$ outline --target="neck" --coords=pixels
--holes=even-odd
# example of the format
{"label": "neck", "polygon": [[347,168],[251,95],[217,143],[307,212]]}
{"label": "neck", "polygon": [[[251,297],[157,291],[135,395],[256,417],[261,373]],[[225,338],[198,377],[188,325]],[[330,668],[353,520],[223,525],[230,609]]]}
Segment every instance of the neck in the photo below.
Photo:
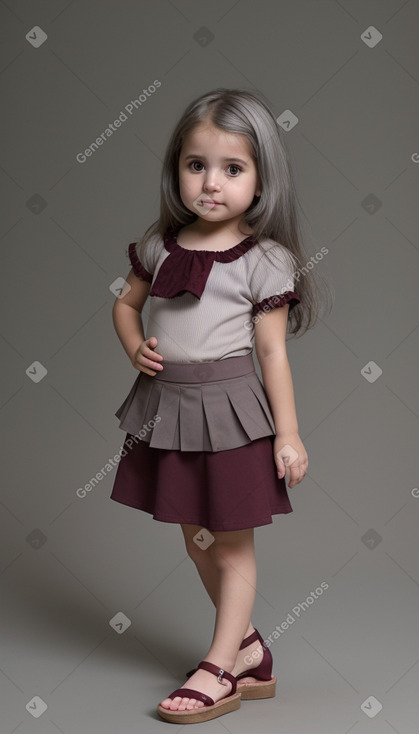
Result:
{"label": "neck", "polygon": [[250,231],[240,231],[240,218],[236,218],[231,220],[219,222],[213,222],[199,218],[189,226],[199,235],[203,237],[213,237],[222,236],[226,234],[238,236],[248,236],[254,233],[246,226],[242,227],[242,229]]}

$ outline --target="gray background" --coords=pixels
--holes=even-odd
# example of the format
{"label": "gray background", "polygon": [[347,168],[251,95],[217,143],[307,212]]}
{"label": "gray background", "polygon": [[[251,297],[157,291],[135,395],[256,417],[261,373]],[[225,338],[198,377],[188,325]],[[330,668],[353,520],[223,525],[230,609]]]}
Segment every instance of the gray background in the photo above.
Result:
{"label": "gray background", "polygon": [[[112,328],[113,281],[128,274],[127,243],[137,239],[158,215],[160,164],[174,123],[191,99],[220,85],[262,91],[277,117],[289,108],[300,120],[286,136],[295,172],[308,252],[327,246],[329,253],[318,266],[335,288],[334,310],[302,339],[288,342],[301,436],[309,455],[308,476],[289,493],[294,511],[255,531],[259,581],[253,620],[265,638],[324,581],[329,587],[271,646],[279,682],[276,699],[243,703],[240,711],[205,724],[205,732],[280,731],[284,734],[417,734],[419,572],[417,532],[418,358],[418,55],[417,50],[418,2],[394,0],[288,1],[28,2],[0,3],[2,128],[2,358],[1,409],[3,461],[1,520],[1,734],[94,734],[169,731],[154,709],[210,648],[215,611],[186,552],[179,526],[154,521],[151,516],[109,500],[114,474],[110,473],[84,499],[75,495],[121,447],[124,436],[114,415],[137,375]],[[162,86],[82,165],[75,159],[155,78]],[[49,36],[37,49],[25,37],[36,24]],[[384,36],[372,49],[360,36],[372,25]],[[132,623],[121,635],[108,622],[121,611]],[[38,360],[48,372],[37,384],[25,373]],[[364,367],[373,360],[383,372],[373,383],[366,380]],[[29,710],[36,695],[48,706],[38,719]],[[373,695],[384,708],[375,714]]]}

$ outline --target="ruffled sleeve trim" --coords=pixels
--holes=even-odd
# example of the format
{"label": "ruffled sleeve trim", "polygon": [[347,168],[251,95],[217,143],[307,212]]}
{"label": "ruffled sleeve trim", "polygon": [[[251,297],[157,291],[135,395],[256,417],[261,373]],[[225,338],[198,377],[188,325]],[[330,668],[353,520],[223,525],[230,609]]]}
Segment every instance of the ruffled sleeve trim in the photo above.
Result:
{"label": "ruffled sleeve trim", "polygon": [[128,251],[128,255],[134,271],[135,275],[142,280],[152,283],[152,274],[147,271],[143,266],[140,261],[137,254],[136,247],[137,243],[133,242],[129,244]]}
{"label": "ruffled sleeve trim", "polygon": [[253,306],[252,315],[254,316],[261,311],[266,312],[285,305],[289,302],[289,312],[299,303],[301,299],[296,291],[287,291],[281,295],[277,294],[264,299]]}

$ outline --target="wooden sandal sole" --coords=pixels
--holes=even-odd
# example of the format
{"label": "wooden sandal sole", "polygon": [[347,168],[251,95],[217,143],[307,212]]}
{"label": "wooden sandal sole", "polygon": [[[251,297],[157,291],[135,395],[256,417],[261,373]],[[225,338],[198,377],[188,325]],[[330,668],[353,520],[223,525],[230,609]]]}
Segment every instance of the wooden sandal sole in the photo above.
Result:
{"label": "wooden sandal sole", "polygon": [[237,682],[237,689],[241,694],[241,700],[255,700],[275,697],[276,693],[276,687],[277,677],[273,675],[271,681],[258,681],[254,679],[244,683],[240,678]]}

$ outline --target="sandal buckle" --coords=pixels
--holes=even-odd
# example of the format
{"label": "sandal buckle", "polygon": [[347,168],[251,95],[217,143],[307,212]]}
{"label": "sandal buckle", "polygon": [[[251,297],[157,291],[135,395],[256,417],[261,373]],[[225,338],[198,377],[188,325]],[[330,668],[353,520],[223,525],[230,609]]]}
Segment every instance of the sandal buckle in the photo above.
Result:
{"label": "sandal buckle", "polygon": [[225,672],[222,668],[221,670],[220,668],[218,677],[217,679],[218,683],[221,683],[221,680]]}

